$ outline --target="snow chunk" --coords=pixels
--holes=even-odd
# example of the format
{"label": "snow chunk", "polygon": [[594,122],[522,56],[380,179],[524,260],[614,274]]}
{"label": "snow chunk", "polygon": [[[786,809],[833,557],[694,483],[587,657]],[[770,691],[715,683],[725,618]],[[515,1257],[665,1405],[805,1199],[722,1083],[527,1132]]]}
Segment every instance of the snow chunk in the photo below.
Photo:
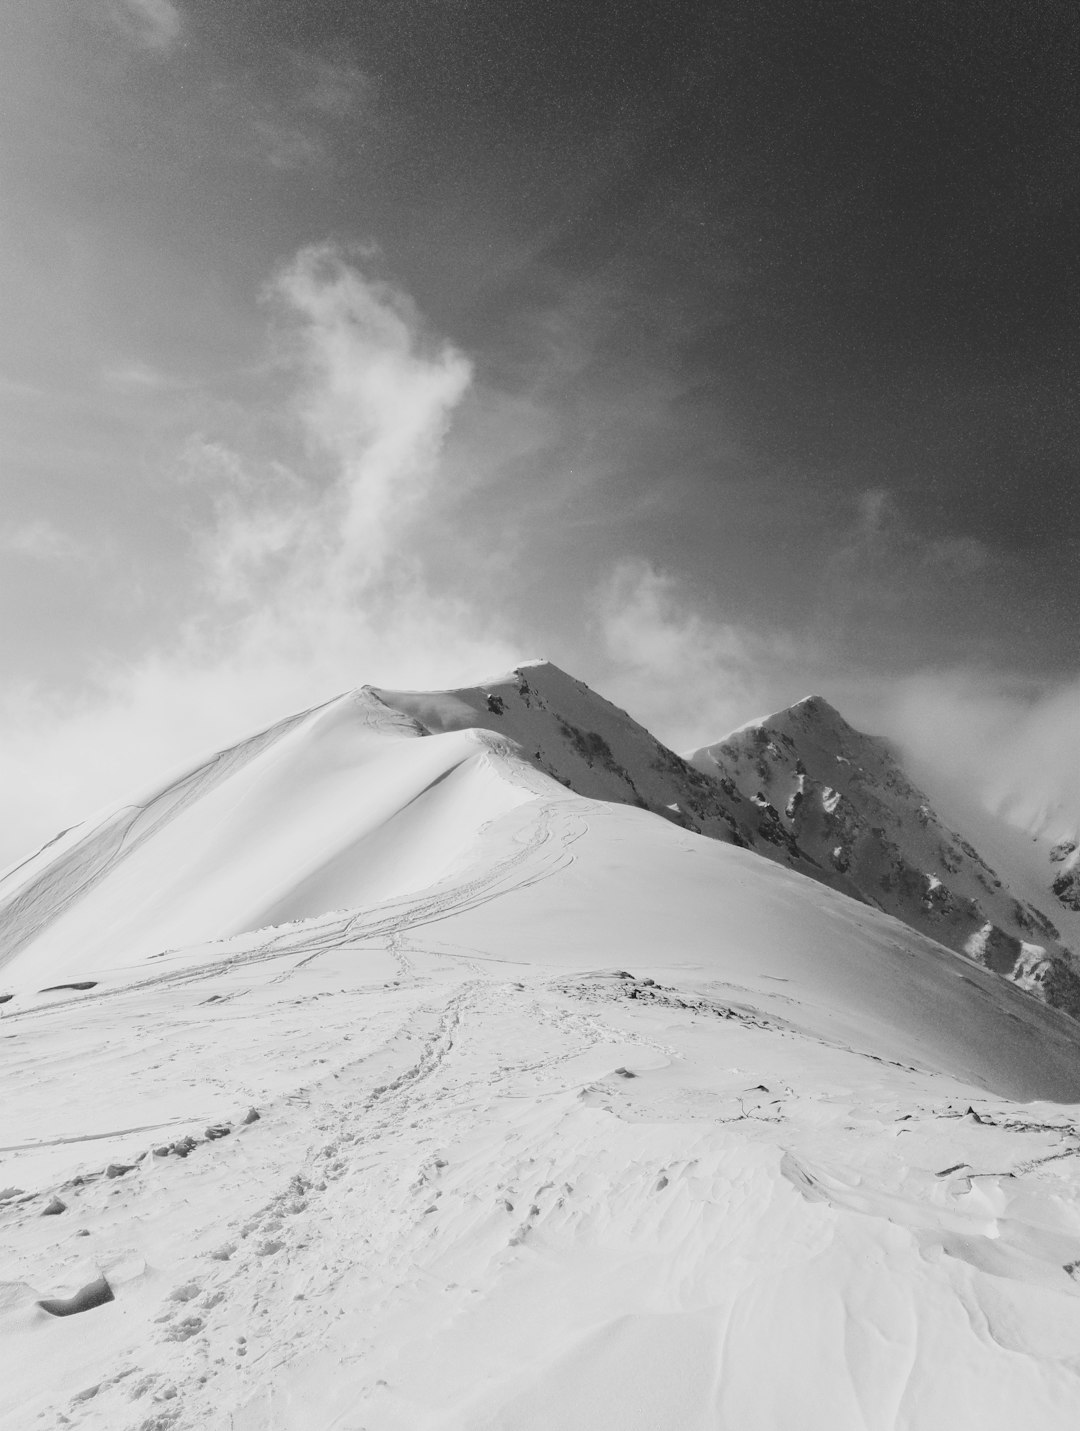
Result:
{"label": "snow chunk", "polygon": [[994,927],[991,922],[987,922],[980,929],[976,931],[965,941],[964,952],[972,959],[980,961],[985,957],[988,942]]}

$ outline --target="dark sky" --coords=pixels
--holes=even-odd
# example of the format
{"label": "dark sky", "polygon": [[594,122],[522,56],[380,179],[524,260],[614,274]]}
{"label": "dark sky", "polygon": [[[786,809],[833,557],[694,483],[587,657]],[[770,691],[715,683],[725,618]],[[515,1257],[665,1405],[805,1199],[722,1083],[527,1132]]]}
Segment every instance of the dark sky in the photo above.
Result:
{"label": "dark sky", "polygon": [[[620,3],[230,5],[220,51],[258,69],[284,44],[348,57],[372,77],[388,115],[373,142],[364,192],[334,226],[357,222],[378,236],[388,265],[439,327],[484,359],[486,376],[510,387],[537,374],[536,327],[557,314],[589,354],[556,397],[567,429],[612,423],[601,439],[618,469],[606,498],[633,506],[649,491],[664,493],[664,523],[651,506],[638,540],[643,550],[706,580],[716,557],[703,536],[764,493],[792,510],[775,531],[779,560],[812,583],[823,561],[818,533],[839,532],[861,492],[884,489],[906,538],[965,542],[965,569],[941,572],[942,601],[954,575],[959,589],[929,630],[888,642],[901,660],[940,659],[975,640],[983,653],[1006,644],[1019,662],[1052,669],[1076,659],[1078,504],[1073,494],[1080,442],[1077,323],[1080,12],[1074,4],[630,4]],[[662,411],[619,438],[619,416],[640,391],[663,388]],[[980,591],[966,589],[978,561],[994,578]],[[735,560],[734,586],[760,564]]]}
{"label": "dark sky", "polygon": [[[849,712],[886,712],[897,683],[930,680],[1030,703],[1076,677],[1080,604],[1078,261],[1080,6],[1060,0],[984,3],[697,3],[588,0],[13,0],[0,62],[0,483],[0,652],[12,683],[39,703],[112,711],[123,683],[169,682],[215,671],[247,670],[250,701],[230,686],[220,702],[242,725],[355,682],[430,684],[455,664],[542,653],[643,708],[671,739],[715,739],[720,726],[821,689]],[[689,682],[703,729],[654,692]],[[260,647],[252,633],[269,615],[292,636]],[[215,739],[228,720],[185,720]]]}

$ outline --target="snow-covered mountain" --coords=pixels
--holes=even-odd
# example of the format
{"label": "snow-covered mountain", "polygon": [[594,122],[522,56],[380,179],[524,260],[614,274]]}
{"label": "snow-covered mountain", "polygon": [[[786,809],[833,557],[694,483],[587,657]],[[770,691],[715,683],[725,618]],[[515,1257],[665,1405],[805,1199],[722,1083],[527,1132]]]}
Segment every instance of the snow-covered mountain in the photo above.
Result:
{"label": "snow-covered mountain", "polygon": [[[1080,981],[1076,961],[1043,900],[1007,868],[994,867],[969,836],[943,822],[927,794],[908,779],[897,752],[887,741],[855,731],[825,699],[814,695],[691,754],[689,763],[759,806],[767,820],[751,844],[761,853],[789,864],[796,851],[808,872],[841,872],[860,897],[1074,1015],[1080,1017]],[[1054,890],[1067,895],[1075,853],[1065,842],[1056,850],[1061,868]]]}
{"label": "snow-covered mountain", "polygon": [[1054,843],[1049,852],[1049,860],[1054,867],[1051,888],[1053,893],[1063,907],[1075,913],[1080,911],[1080,843],[1074,838],[1067,838]]}
{"label": "snow-covered mountain", "polygon": [[724,791],[660,742],[626,713],[548,661],[529,661],[485,685],[438,692],[373,691],[387,706],[413,719],[427,732],[437,734],[487,727],[517,741],[524,759],[578,794],[645,808],[691,830],[727,842],[744,843],[739,829],[750,808],[737,791]]}
{"label": "snow-covered mountain", "polygon": [[632,720],[551,666],[532,664],[486,686],[426,695],[362,689],[283,722],[68,831],[0,879],[3,1099],[0,1103],[0,1428],[63,1425],[87,1431],[622,1431],[866,1431],[931,1431],[950,1425],[1071,1431],[1080,1410],[1080,1025],[896,918],[748,849],[769,812],[669,753]]}
{"label": "snow-covered mountain", "polygon": [[[46,968],[62,978],[71,950],[107,949],[113,961],[204,938],[219,938],[408,891],[445,872],[455,843],[442,838],[447,828],[480,828],[496,811],[505,791],[488,773],[491,753],[547,776],[584,797],[637,806],[704,836],[745,847],[890,914],[1074,1015],[1080,1014],[1080,978],[1054,923],[1020,879],[993,868],[968,837],[943,824],[926,795],[908,779],[888,742],[858,733],[821,697],[813,697],[682,759],[621,710],[551,663],[533,660],[486,684],[439,692],[407,692],[365,687],[272,727],[61,836],[0,880],[0,961],[33,942],[35,979]],[[1061,868],[1055,883],[1068,900],[1080,852],[1063,841],[1053,852]]]}

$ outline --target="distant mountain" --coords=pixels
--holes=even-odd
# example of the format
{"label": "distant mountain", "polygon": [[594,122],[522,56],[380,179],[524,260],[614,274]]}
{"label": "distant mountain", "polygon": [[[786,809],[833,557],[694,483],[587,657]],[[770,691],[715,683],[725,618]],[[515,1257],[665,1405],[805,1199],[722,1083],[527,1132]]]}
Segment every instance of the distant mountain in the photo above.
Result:
{"label": "distant mountain", "polygon": [[[881,794],[873,820],[907,828],[911,789],[834,722],[819,756],[840,770],[825,786],[777,735],[752,744],[750,795],[683,762],[617,709],[551,666],[526,666],[484,687],[423,695],[354,690],[198,762],[78,826],[0,877],[0,1036],[4,1046],[0,1191],[0,1427],[95,1431],[330,1431],[347,1426],[382,1431],[850,1431],[1075,1430],[1080,1413],[1080,1024],[825,879],[863,878],[874,844],[857,839],[855,800]],[[848,873],[823,865],[819,882],[785,868],[817,829],[822,860],[850,845]]]}
{"label": "distant mountain", "polygon": [[[857,732],[823,697],[813,696],[691,754],[689,763],[727,788],[733,787],[762,811],[765,820],[752,844],[759,852],[788,865],[796,851],[810,872],[841,873],[863,899],[1075,1016],[1080,1016],[1080,982],[1075,959],[1046,910],[1048,901],[1035,902],[1011,870],[993,866],[968,836],[942,821],[927,795],[906,776],[898,753],[887,741]],[[1059,866],[1053,889],[1063,904],[1080,903],[1075,842],[1065,841],[1053,850]]]}
{"label": "distant mountain", "polygon": [[[979,851],[966,823],[946,824],[884,741],[858,733],[825,701],[815,696],[684,758],[663,745],[633,718],[551,663],[537,660],[478,686],[430,693],[363,687],[279,723],[75,827],[0,877],[0,966],[14,959],[25,981],[38,986],[88,968],[120,967],[174,949],[401,897],[447,879],[490,823],[539,792],[636,807],[718,842],[743,847],[884,912],[1075,1016],[1080,1016],[1080,976],[1050,914],[1055,896],[994,855]],[[1054,848],[1056,899],[1077,901],[1077,849],[1067,840]]]}
{"label": "distant mountain", "polygon": [[1030,907],[1046,896],[1047,846],[996,847],[994,826],[940,820],[883,743],[858,735],[823,703],[806,702],[687,761],[557,667],[532,663],[482,686],[442,693],[353,690],[188,766],[65,833],[0,876],[0,1035],[4,1042],[0,1427],[327,1430],[342,1426],[450,1431],[906,1430],[963,1427],[1073,1431],[1080,1416],[1080,1023],[1017,989],[1010,939],[1037,965]]}
{"label": "distant mountain", "polygon": [[629,715],[551,663],[533,660],[486,684],[440,692],[415,692],[368,688],[383,704],[415,721],[431,735],[486,727],[516,740],[525,759],[579,795],[645,808],[696,832],[731,843],[745,844],[741,832],[746,803],[737,791],[727,792],[661,743]]}
{"label": "distant mountain", "polygon": [[662,744],[632,717],[550,662],[533,660],[486,684],[439,692],[415,692],[368,688],[385,704],[432,734],[482,727],[501,732],[520,744],[522,757],[578,795],[644,808],[696,833],[773,855],[778,851],[782,863],[859,899],[859,891],[842,871],[807,858],[777,814],[724,775],[699,767]]}

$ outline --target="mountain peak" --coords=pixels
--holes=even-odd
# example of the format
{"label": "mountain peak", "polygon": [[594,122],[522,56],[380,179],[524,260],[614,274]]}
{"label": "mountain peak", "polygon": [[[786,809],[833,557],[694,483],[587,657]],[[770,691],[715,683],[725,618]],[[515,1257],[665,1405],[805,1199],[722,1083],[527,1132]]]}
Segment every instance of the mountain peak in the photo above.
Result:
{"label": "mountain peak", "polygon": [[767,718],[762,724],[772,726],[783,725],[786,719],[797,719],[804,724],[810,723],[836,731],[850,732],[854,730],[842,715],[829,701],[819,694],[811,694],[794,703],[789,707]]}
{"label": "mountain peak", "polygon": [[736,738],[756,731],[775,730],[785,730],[788,725],[796,724],[804,730],[809,725],[837,732],[856,734],[838,710],[819,694],[810,694],[788,706],[770,714],[755,718],[736,727],[718,740],[710,743],[704,750],[717,748]]}
{"label": "mountain peak", "polygon": [[822,695],[814,693],[806,696],[795,702],[787,709],[803,711],[815,715],[826,715],[839,718],[839,712]]}

